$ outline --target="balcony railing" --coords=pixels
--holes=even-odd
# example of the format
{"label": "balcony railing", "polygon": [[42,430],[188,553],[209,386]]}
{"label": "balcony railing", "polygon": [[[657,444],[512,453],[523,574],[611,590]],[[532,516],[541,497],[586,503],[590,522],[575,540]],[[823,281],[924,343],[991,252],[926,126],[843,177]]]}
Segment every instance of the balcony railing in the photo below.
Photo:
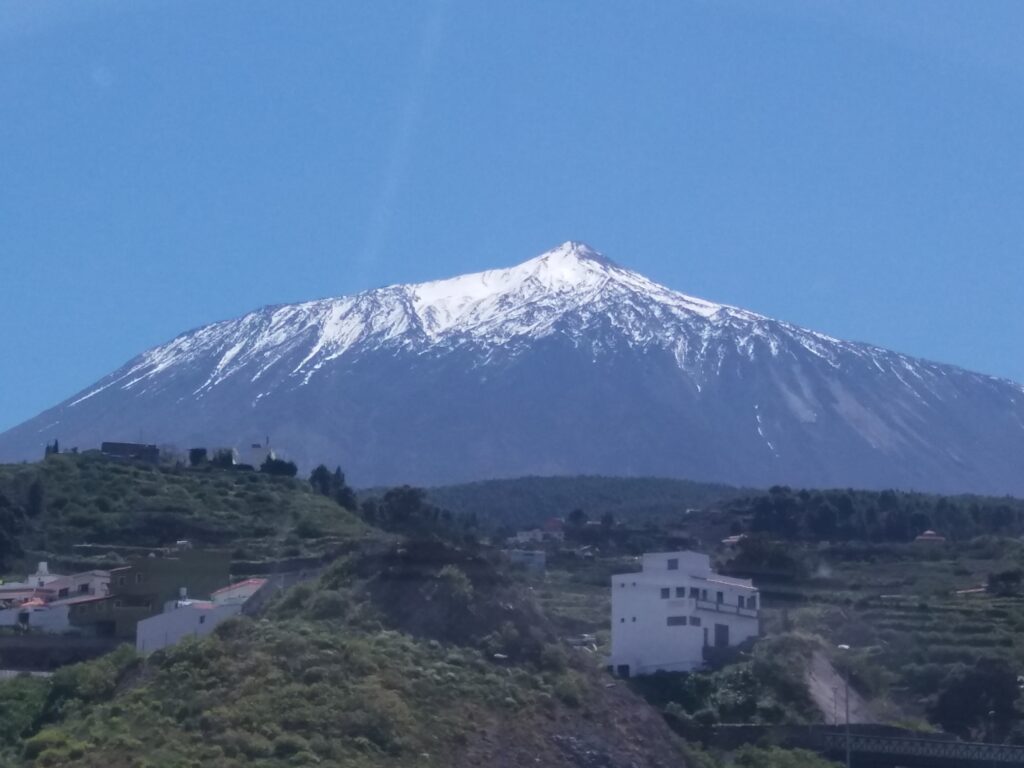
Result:
{"label": "balcony railing", "polygon": [[697,599],[695,607],[700,610],[706,610],[752,618],[758,618],[758,609],[754,608],[741,607],[737,605],[717,602],[708,600]]}

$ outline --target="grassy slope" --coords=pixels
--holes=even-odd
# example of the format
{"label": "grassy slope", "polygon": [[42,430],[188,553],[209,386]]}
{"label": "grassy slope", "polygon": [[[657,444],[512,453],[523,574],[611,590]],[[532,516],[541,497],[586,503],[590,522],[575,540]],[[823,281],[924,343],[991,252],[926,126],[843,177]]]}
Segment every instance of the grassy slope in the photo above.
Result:
{"label": "grassy slope", "polygon": [[[47,702],[37,719],[47,723],[24,743],[22,764],[44,766],[255,766],[265,768],[316,764],[356,766],[514,766],[686,766],[682,747],[659,716],[621,685],[610,685],[588,656],[568,653],[553,642],[552,629],[522,587],[479,555],[446,548],[408,546],[347,557],[326,573],[317,586],[295,588],[261,620],[234,619],[204,641],[189,641],[140,663],[127,653],[61,671],[47,686]],[[5,700],[5,684],[0,684],[0,704]]]}
{"label": "grassy slope", "polygon": [[[293,556],[321,551],[333,541],[361,536],[367,529],[356,517],[325,497],[315,494],[304,480],[269,476],[254,472],[161,468],[115,463],[94,455],[58,455],[34,464],[0,465],[0,507],[5,498],[17,521],[17,538],[25,552],[67,555],[74,544],[93,543],[162,546],[180,539],[190,539],[198,545],[231,548],[241,558]],[[43,490],[42,512],[33,516],[30,500],[32,486],[37,480]]]}
{"label": "grassy slope", "polygon": [[539,524],[551,517],[563,517],[575,508],[583,509],[593,520],[610,511],[618,520],[666,520],[676,518],[688,508],[699,508],[734,498],[748,492],[729,486],[670,479],[581,476],[577,477],[532,477],[487,481],[427,489],[430,502],[456,513],[476,513],[482,523],[519,527]]}

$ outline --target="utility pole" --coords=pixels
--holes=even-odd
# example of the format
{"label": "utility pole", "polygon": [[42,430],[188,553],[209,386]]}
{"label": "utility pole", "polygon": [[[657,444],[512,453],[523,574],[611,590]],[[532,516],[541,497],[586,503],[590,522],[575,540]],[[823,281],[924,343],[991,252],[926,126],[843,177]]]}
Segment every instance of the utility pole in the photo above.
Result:
{"label": "utility pole", "polygon": [[[844,678],[845,718],[846,744],[846,768],[851,768],[851,743],[850,720],[849,691],[849,671],[847,668]],[[845,644],[839,644],[838,649],[849,652],[850,646]]]}

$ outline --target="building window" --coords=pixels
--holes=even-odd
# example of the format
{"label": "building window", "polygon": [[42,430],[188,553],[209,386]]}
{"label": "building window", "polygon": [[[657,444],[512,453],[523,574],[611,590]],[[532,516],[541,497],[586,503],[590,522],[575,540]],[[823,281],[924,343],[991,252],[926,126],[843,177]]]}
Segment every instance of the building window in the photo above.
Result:
{"label": "building window", "polygon": [[737,597],[737,601],[738,607],[743,608],[745,607],[745,600],[744,596],[741,595]]}
{"label": "building window", "polygon": [[704,590],[701,590],[701,599],[705,601],[709,600],[708,599],[708,594],[706,589],[702,589]]}
{"label": "building window", "polygon": [[121,608],[123,604],[121,600],[115,600],[114,603],[114,607],[117,608]]}
{"label": "building window", "polygon": [[624,618],[620,618],[620,623],[624,623],[625,622],[625,618],[623,617]]}
{"label": "building window", "polygon": [[205,615],[201,615],[199,618],[199,623],[204,625],[206,616]]}
{"label": "building window", "polygon": [[695,587],[690,587],[689,592],[689,596],[695,599],[699,599],[700,593],[699,589]]}
{"label": "building window", "polygon": [[620,588],[624,588],[625,586],[625,582],[621,582],[623,583],[620,583]]}
{"label": "building window", "polygon": [[720,591],[716,592],[717,598],[717,603],[719,604],[723,604],[724,602],[724,593]]}
{"label": "building window", "polygon": [[124,586],[125,585],[127,581],[127,577],[125,575],[121,575],[118,579],[118,584],[122,586]]}
{"label": "building window", "polygon": [[136,573],[135,579],[136,583],[142,583],[143,579],[143,575],[140,571],[139,573]]}
{"label": "building window", "polygon": [[667,570],[679,570],[679,562],[678,558],[670,558],[667,562]]}
{"label": "building window", "polygon": [[636,621],[636,617],[634,617],[636,616],[632,617],[632,622],[635,623]]}
{"label": "building window", "polygon": [[668,599],[670,596],[670,588],[661,588],[660,595],[662,599]]}
{"label": "building window", "polygon": [[68,597],[69,592],[69,588],[63,588],[58,591],[58,597],[61,598]]}
{"label": "building window", "polygon": [[89,584],[87,583],[79,585],[78,590],[80,594],[89,594]]}
{"label": "building window", "polygon": [[687,626],[687,616],[668,616],[667,619],[667,626]]}
{"label": "building window", "polygon": [[750,595],[747,600],[747,607],[750,609],[757,609],[757,599],[756,595]]}
{"label": "building window", "polygon": [[675,587],[675,598],[681,598],[685,597],[686,593],[686,587]]}
{"label": "building window", "polygon": [[689,616],[689,626],[701,627],[701,617]]}

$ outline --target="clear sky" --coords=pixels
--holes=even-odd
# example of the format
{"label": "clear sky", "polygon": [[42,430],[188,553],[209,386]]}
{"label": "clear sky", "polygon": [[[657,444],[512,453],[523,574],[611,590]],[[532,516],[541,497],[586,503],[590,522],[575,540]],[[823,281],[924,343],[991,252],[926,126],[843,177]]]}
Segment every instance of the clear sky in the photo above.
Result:
{"label": "clear sky", "polygon": [[587,242],[619,262],[683,292],[745,307],[825,332],[1024,381],[1024,2],[795,2],[534,0],[502,4],[476,1],[0,0],[0,430],[13,425],[79,390],[141,351],[190,328],[270,305],[514,264],[570,238]]}

